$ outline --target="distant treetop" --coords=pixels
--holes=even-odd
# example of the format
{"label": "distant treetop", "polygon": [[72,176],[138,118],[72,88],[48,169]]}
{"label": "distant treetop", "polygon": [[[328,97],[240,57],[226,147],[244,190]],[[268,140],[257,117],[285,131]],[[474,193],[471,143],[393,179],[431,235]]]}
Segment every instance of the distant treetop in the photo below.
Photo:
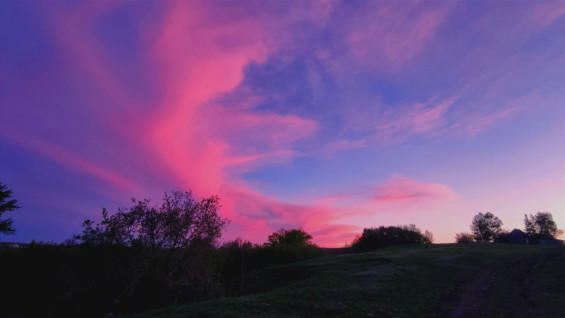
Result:
{"label": "distant treetop", "polygon": [[492,242],[502,230],[501,227],[503,223],[500,219],[490,212],[483,213],[479,213],[475,215],[472,221],[471,228],[475,241],[480,242]]}
{"label": "distant treetop", "polygon": [[313,237],[300,228],[298,229],[291,229],[289,230],[285,229],[281,229],[269,235],[267,245],[275,247],[282,246],[303,246],[314,245],[312,242]]}
{"label": "distant treetop", "polygon": [[538,212],[534,215],[530,215],[529,218],[526,213],[524,220],[525,228],[525,232],[531,237],[536,237],[539,239],[550,238],[554,238],[563,233],[563,231],[558,229],[556,224],[551,213],[547,212]]}
{"label": "distant treetop", "polygon": [[353,250],[361,252],[372,250],[393,245],[410,244],[431,244],[433,240],[433,236],[432,233],[426,230],[423,234],[413,223],[409,225],[387,226],[382,226],[375,228],[365,228],[362,234],[355,239],[351,246]]}
{"label": "distant treetop", "polygon": [[[5,212],[15,210],[21,208],[17,205],[17,201],[15,199],[9,200],[12,195],[12,190],[8,189],[6,185],[0,183],[0,217]],[[0,219],[0,233],[7,234],[14,234],[15,230],[12,226],[13,220],[10,218],[3,220]]]}

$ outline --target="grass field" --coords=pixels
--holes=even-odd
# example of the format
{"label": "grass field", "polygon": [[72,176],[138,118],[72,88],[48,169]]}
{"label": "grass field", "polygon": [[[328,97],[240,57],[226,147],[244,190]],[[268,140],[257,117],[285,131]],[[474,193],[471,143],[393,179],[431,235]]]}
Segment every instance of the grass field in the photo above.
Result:
{"label": "grass field", "polygon": [[243,281],[244,296],[227,298],[166,308],[136,315],[135,317],[348,317],[562,317],[565,312],[565,248],[561,247],[517,245],[451,245],[398,246],[361,254],[348,254],[325,257],[288,265],[269,268],[246,275]]}

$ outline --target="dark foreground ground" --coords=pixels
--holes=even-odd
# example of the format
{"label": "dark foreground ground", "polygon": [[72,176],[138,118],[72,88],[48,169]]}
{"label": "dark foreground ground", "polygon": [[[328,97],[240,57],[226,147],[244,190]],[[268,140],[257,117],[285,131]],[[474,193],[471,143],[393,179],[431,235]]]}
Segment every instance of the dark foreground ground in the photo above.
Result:
{"label": "dark foreground ground", "polygon": [[362,254],[349,254],[332,256],[258,271],[245,276],[242,285],[244,296],[220,299],[163,309],[136,315],[135,317],[470,317],[562,317],[565,312],[565,248],[558,246],[539,246],[490,244],[486,245],[438,245],[393,247]]}

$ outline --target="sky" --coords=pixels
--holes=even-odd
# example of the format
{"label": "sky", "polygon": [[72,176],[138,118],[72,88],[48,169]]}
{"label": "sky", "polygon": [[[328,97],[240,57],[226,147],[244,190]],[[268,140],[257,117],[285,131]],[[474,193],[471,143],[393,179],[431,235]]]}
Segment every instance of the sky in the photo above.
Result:
{"label": "sky", "polygon": [[565,1],[225,1],[0,1],[0,181],[10,188],[22,209],[2,215],[13,219],[16,235],[0,236],[0,241],[27,242],[32,240],[61,242],[79,232],[84,218],[99,220],[103,207],[112,212],[131,205],[131,198],[148,198],[158,205],[165,192],[190,189],[196,197],[221,196],[220,215],[232,220],[222,239],[241,238],[261,243],[277,228],[304,228],[320,246],[338,247],[352,241],[364,228],[385,225],[412,224],[433,233],[435,242],[453,242],[456,233],[468,232],[474,214],[491,211],[502,220],[504,229],[523,228],[524,213],[551,212],[560,229],[565,229]]}

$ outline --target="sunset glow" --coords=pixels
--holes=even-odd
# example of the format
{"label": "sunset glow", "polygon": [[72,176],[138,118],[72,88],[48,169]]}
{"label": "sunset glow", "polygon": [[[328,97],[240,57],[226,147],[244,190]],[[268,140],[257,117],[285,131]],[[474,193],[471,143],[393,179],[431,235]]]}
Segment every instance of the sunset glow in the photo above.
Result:
{"label": "sunset glow", "polygon": [[505,229],[522,228],[524,213],[551,212],[559,228],[565,229],[565,1],[390,1],[170,1],[0,2],[1,45],[0,54],[0,181],[9,186],[22,209],[11,213],[17,233],[4,239],[19,242],[36,240],[61,242],[79,231],[83,218],[99,219],[103,206],[110,211],[130,204],[130,198],[161,200],[165,191],[190,190],[199,197],[217,194],[221,199],[221,215],[232,220],[223,239],[242,238],[261,243],[278,228],[303,227],[320,246],[344,246],[366,227],[412,223],[433,233],[435,242],[453,242],[455,233],[467,231],[475,213],[490,211],[503,220]]}

